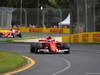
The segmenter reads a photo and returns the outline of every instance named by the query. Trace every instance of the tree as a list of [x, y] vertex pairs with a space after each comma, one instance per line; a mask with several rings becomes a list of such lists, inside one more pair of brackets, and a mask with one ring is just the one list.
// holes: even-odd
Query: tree
[[[39, 2], [38, 4], [38, 0], [23, 0], [23, 8], [35, 8], [43, 6], [45, 8], [65, 8], [69, 7], [69, 4], [67, 0], [39, 0]], [[0, 0], [0, 7], [9, 7], [20, 8], [20, 0]]]

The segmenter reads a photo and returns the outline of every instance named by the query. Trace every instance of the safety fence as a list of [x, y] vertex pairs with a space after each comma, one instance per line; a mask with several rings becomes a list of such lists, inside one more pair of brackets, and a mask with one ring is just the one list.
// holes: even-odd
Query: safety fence
[[[71, 27], [72, 33], [70, 34], [73, 34], [74, 32], [74, 34], [82, 32], [99, 32], [100, 30], [100, 0], [69, 0], [71, 3], [71, 7], [70, 5], [71, 9]], [[79, 30], [82, 29], [81, 31]]]
[[56, 8], [42, 8], [44, 9], [36, 8], [22, 8], [22, 15], [20, 15], [21, 13], [20, 8], [14, 8], [4, 7], [0, 7], [0, 29], [10, 30], [12, 26], [13, 27], [25, 27], [29, 28], [27, 27], [40, 28], [51, 28], [55, 27], [60, 28], [65, 28], [65, 25], [68, 29], [69, 27], [69, 25], [67, 24], [62, 25], [60, 24], [59, 23], [66, 19], [69, 13], [69, 9], [67, 8], [58, 8], [60, 9]]
[[100, 43], [100, 32], [90, 32], [88, 33], [82, 33], [74, 34], [67, 36], [62, 36], [62, 42], [71, 43]]
[[20, 30], [20, 32], [25, 33], [49, 33], [62, 34], [70, 34], [70, 29], [69, 28], [63, 29], [65, 28], [21, 28], [17, 27], [13, 27], [10, 29]]

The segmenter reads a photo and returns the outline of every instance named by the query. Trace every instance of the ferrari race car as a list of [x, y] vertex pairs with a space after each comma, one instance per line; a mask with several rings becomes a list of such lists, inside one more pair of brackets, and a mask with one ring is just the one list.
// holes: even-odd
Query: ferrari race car
[[15, 30], [8, 31], [4, 33], [4, 30], [3, 30], [1, 31], [0, 32], [0, 37], [11, 38], [20, 37], [21, 39], [22, 35], [20, 32], [20, 31], [15, 32], [17, 31]]
[[64, 43], [56, 41], [54, 41], [56, 40], [50, 37], [52, 36], [47, 37], [49, 38], [40, 38], [38, 43], [34, 42], [30, 44], [30, 52], [33, 53], [39, 54], [42, 53], [60, 53], [69, 54], [70, 52], [70, 48], [69, 43]]

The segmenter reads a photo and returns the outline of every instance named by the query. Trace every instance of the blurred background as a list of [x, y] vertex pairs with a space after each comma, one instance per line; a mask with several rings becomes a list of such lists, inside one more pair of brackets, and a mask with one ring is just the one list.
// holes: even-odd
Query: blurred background
[[11, 29], [11, 27], [20, 27], [25, 28], [23, 27], [32, 28], [70, 28], [70, 34], [86, 32], [95, 32], [100, 31], [100, 0], [0, 0], [0, 29]]

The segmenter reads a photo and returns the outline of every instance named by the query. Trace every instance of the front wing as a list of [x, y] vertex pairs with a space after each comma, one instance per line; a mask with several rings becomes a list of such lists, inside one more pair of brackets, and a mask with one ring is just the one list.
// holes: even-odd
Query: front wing
[[68, 51], [68, 49], [58, 50], [54, 51], [50, 51], [47, 49], [38, 49], [38, 52], [41, 53], [65, 53], [63, 52]]

